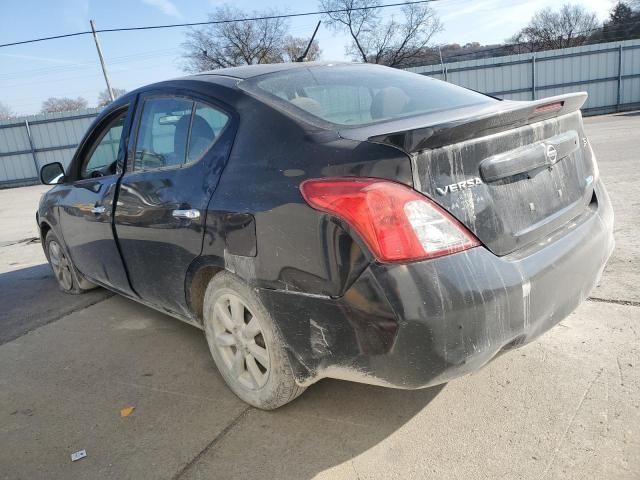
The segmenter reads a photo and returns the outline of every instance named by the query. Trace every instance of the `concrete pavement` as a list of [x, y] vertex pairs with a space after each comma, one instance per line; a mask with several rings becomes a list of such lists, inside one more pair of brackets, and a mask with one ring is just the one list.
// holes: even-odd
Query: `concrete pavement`
[[61, 318], [70, 313], [86, 307], [111, 296], [111, 293], [103, 289], [98, 289], [79, 296], [70, 296], [63, 293], [58, 288], [41, 246], [35, 216], [40, 196], [51, 187], [41, 185], [14, 189], [0, 190], [0, 306], [0, 344], [18, 337], [31, 330]]

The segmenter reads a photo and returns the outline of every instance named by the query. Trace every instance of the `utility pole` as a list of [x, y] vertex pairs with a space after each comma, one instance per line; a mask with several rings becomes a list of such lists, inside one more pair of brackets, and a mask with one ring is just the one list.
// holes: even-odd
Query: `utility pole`
[[90, 19], [90, 23], [92, 31], [100, 61], [107, 88], [108, 93], [112, 103], [115, 99], [114, 94], [109, 80], [103, 56], [99, 42], [95, 27], [94, 21]]
[[444, 65], [442, 53], [441, 48], [442, 47], [438, 46], [439, 54], [440, 61], [443, 79], [445, 81], [447, 81], [447, 72]]

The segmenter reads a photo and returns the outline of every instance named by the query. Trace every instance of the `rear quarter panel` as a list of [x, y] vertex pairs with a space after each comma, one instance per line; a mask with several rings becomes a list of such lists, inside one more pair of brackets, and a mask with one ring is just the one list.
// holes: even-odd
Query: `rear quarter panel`
[[[371, 259], [355, 235], [348, 234], [346, 226], [311, 208], [304, 201], [299, 190], [300, 183], [306, 179], [339, 176], [363, 176], [384, 178], [412, 185], [410, 157], [393, 147], [341, 138], [336, 131], [320, 129], [290, 117], [244, 94], [235, 105], [240, 117], [240, 123], [230, 158], [208, 208], [203, 255], [232, 271], [255, 286], [339, 297], [365, 268]], [[254, 255], [234, 255], [233, 239], [225, 234], [229, 223], [224, 220], [230, 213], [251, 214], [256, 223], [247, 222], [247, 229], [255, 229], [256, 246]], [[248, 231], [245, 237], [234, 232], [245, 241], [254, 232]]]

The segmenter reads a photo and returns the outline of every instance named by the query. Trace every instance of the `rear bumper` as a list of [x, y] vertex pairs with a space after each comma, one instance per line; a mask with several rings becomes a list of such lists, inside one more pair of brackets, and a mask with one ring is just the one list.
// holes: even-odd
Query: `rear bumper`
[[613, 249], [613, 214], [605, 188], [600, 183], [596, 188], [598, 201], [589, 212], [540, 244], [508, 256], [498, 257], [482, 247], [433, 260], [403, 265], [371, 265], [341, 299], [337, 299], [269, 290], [261, 290], [262, 298], [270, 309], [286, 345], [300, 384], [310, 384], [324, 376], [400, 388], [419, 388], [442, 383], [480, 368], [501, 351], [530, 342], [566, 317], [585, 299], [596, 284]]

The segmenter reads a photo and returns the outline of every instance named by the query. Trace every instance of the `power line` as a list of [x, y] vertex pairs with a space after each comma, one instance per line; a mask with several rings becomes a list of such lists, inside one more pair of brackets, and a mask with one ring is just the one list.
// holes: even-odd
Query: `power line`
[[[75, 97], [80, 96], [87, 97], [91, 97], [100, 93], [101, 89], [97, 87], [93, 89], [81, 90], [76, 89], [70, 90], [52, 90], [51, 96], [55, 97], [62, 96], [70, 96]], [[37, 106], [42, 104], [42, 100], [35, 100], [31, 97], [19, 97], [10, 103], [13, 108], [18, 108], [26, 106]], [[125, 71], [115, 72], [116, 81], [115, 84], [118, 85], [117, 77], [129, 73]], [[147, 67], [148, 70], [160, 68], [164, 67], [163, 63]], [[98, 78], [103, 74], [99, 72], [90, 76], [93, 77]], [[142, 82], [130, 89], [132, 90], [146, 83]], [[164, 80], [164, 78], [160, 78], [156, 81]], [[55, 82], [59, 85], [63, 82]]]
[[[61, 65], [44, 67], [39, 67], [35, 69], [24, 70], [4, 73], [0, 73], [0, 81], [24, 77], [33, 74], [45, 73], [49, 74], [56, 73], [66, 73], [70, 70], [95, 65], [95, 60], [83, 60], [83, 61], [72, 63], [66, 63]], [[173, 47], [173, 48], [153, 50], [120, 56], [109, 57], [105, 55], [105, 59], [111, 65], [126, 63], [154, 57], [163, 57], [174, 56], [180, 49], [180, 47]], [[292, 27], [289, 32], [295, 34], [304, 32], [307, 33], [316, 23], [314, 22], [307, 25], [301, 25]]]
[[[48, 75], [44, 76], [40, 75], [36, 78], [32, 80], [32, 75], [24, 75], [28, 79], [20, 81], [19, 78], [15, 78], [0, 80], [0, 88], [9, 88], [26, 86], [44, 84], [50, 84], [64, 82], [71, 80], [94, 77], [102, 75], [100, 72], [100, 67], [94, 63], [87, 65], [86, 71], [74, 72], [64, 72], [58, 71], [54, 77]], [[113, 65], [124, 65], [119, 69], [115, 69], [112, 74], [121, 74], [129, 71], [129, 67], [124, 64], [136, 61], [132, 68], [139, 70], [143, 67], [145, 63], [150, 61], [154, 62], [157, 58], [144, 58], [142, 59], [132, 59], [126, 62], [112, 62]], [[166, 66], [166, 61], [161, 64], [157, 64], [157, 66]], [[7, 81], [13, 83], [2, 83]]]
[[[96, 30], [98, 32], [112, 32], [193, 26], [258, 20], [319, 15], [349, 11], [345, 9], [311, 12], [277, 15], [231, 20], [190, 23], [137, 27], [120, 28]], [[107, 58], [112, 64], [135, 62], [145, 62], [153, 59], [152, 57], [170, 56], [171, 54], [163, 54], [159, 52], [169, 52], [179, 50], [177, 48], [155, 50], [117, 57]], [[514, 51], [509, 53], [508, 48], [531, 45], [527, 42], [519, 42], [521, 43], [505, 44], [492, 48], [473, 52], [460, 53], [443, 58], [448, 63], [453, 59], [461, 57], [472, 57], [468, 60], [473, 60], [492, 57], [481, 57], [477, 56], [493, 52], [500, 51], [507, 55], [518, 54]], [[5, 80], [14, 79], [19, 76], [40, 71], [48, 73], [66, 73], [70, 69], [92, 64], [94, 62], [84, 62], [74, 64], [43, 68], [28, 71], [0, 74], [0, 78], [5, 77]], [[49, 80], [36, 80], [7, 86], [11, 87], [20, 85], [38, 83], [61, 83], [65, 81], [83, 77], [98, 77], [100, 73], [86, 75], [77, 75], [53, 81]], [[354, 10], [363, 10], [377, 8], [397, 7], [405, 5], [430, 3], [443, 0], [421, 0], [419, 1], [385, 4], [375, 7], [362, 7]], [[11, 43], [2, 45], [0, 47], [26, 43], [30, 43], [52, 39], [68, 37], [93, 33], [90, 31], [69, 34]], [[630, 25], [637, 25], [639, 22], [629, 22], [620, 24], [608, 26], [608, 32], [613, 33], [621, 32]], [[602, 31], [602, 26], [574, 33], [575, 36]], [[600, 39], [596, 43], [603, 41], [613, 41], [626, 38], [622, 35], [614, 38]], [[404, 65], [403, 68], [420, 65], [425, 65], [425, 61]], [[115, 71], [116, 75], [126, 73]], [[454, 3], [458, 0], [446, 0]], [[158, 68], [165, 64], [151, 67]]]
[[[155, 50], [122, 56], [108, 58], [111, 64], [125, 64], [131, 62], [135, 62], [139, 70], [141, 62], [155, 61], [156, 57], [171, 56], [171, 52], [178, 50], [177, 48], [167, 49]], [[28, 85], [45, 84], [53, 84], [65, 82], [82, 78], [92, 78], [101, 76], [98, 70], [92, 68], [95, 73], [81, 73], [66, 75], [61, 78], [52, 79], [48, 78], [31, 79], [17, 83], [3, 84], [1, 88], [9, 88]], [[520, 44], [505, 44], [494, 48], [452, 55], [442, 58], [445, 61], [461, 57], [466, 57], [498, 51], [504, 51], [509, 48]], [[66, 69], [63, 71], [57, 71], [52, 73], [58, 73], [69, 74], [67, 70], [84, 66], [94, 65], [94, 62], [84, 62], [67, 66], [53, 67], [53, 69]], [[403, 68], [434, 65], [421, 62], [416, 62], [402, 66]], [[619, 35], [613, 38], [605, 39], [608, 41], [614, 41], [626, 39], [624, 35]], [[117, 76], [127, 73], [127, 69], [123, 71], [117, 70], [113, 72]], [[31, 70], [24, 72], [16, 72], [13, 74], [22, 74], [26, 75], [37, 71]], [[158, 68], [166, 64], [153, 64], [147, 68]], [[496, 57], [475, 57], [467, 60], [476, 60]], [[43, 68], [43, 73], [50, 74], [52, 69]], [[437, 53], [431, 52], [434, 58], [438, 57]], [[624, 27], [620, 26], [611, 30], [619, 30]], [[513, 55], [519, 53], [510, 52], [506, 55]], [[17, 78], [11, 78], [10, 80], [17, 80]], [[536, 53], [534, 52], [522, 52], [525, 53]]]
[[[23, 77], [30, 77], [35, 74], [44, 73], [48, 74], [67, 73], [71, 70], [95, 66], [95, 61], [81, 61], [83, 62], [72, 63], [51, 67], [40, 67], [36, 69], [25, 70], [0, 74], [0, 83], [5, 80], [11, 80]], [[113, 65], [127, 63], [134, 61], [138, 62], [147, 60], [152, 58], [172, 56], [181, 49], [177, 47], [169, 49], [155, 50], [122, 56], [110, 57], [106, 57], [106, 60]]]
[[12, 43], [0, 44], [0, 48], [3, 47], [32, 43], [49, 40], [79, 36], [88, 34], [93, 33], [90, 31], [85, 31], [81, 32], [76, 32], [68, 34], [57, 35], [53, 36], [45, 37], [23, 41], [13, 42]]
[[[54, 85], [73, 80], [83, 78], [96, 78], [101, 76], [100, 72], [96, 70], [96, 72], [92, 74], [77, 75], [55, 80], [40, 80], [32, 82], [23, 82], [19, 84], [7, 85], [2, 86], [2, 88], [8, 88], [26, 84], [31, 85], [38, 83], [45, 83]], [[55, 95], [83, 95], [93, 93], [99, 90], [81, 91], [74, 90], [72, 91], [56, 91]], [[12, 107], [18, 107], [26, 105], [37, 105], [41, 103], [40, 101], [29, 101], [28, 97], [23, 98], [19, 98], [17, 103], [12, 103]], [[163, 63], [159, 63], [143, 67], [146, 71], [158, 68], [162, 68], [166, 65]], [[114, 71], [113, 73], [116, 78], [125, 75], [130, 75], [129, 71], [125, 70], [123, 71]], [[616, 41], [626, 38], [622, 35], [613, 38], [611, 41]], [[143, 61], [154, 61], [155, 59], [150, 58]], [[494, 57], [488, 57], [484, 58], [479, 58], [480, 60], [488, 58], [496, 58]], [[430, 64], [429, 66], [438, 65], [437, 64]], [[472, 53], [467, 53], [466, 55], [472, 55]], [[137, 70], [140, 70], [139, 65]], [[418, 66], [417, 64], [411, 66]], [[404, 66], [409, 67], [410, 65]]]
[[[269, 20], [321, 15], [337, 13], [343, 13], [351, 11], [361, 11], [410, 5], [432, 3], [443, 0], [413, 0], [415, 1], [402, 2], [347, 9], [341, 9], [274, 15], [224, 20], [158, 25], [130, 27], [125, 27], [106, 29], [97, 29], [96, 33], [135, 31], [170, 28], [178, 28], [209, 25], [252, 21]], [[78, 32], [13, 42], [0, 44], [0, 48], [44, 41], [71, 37], [90, 34], [94, 33], [90, 30]]]

